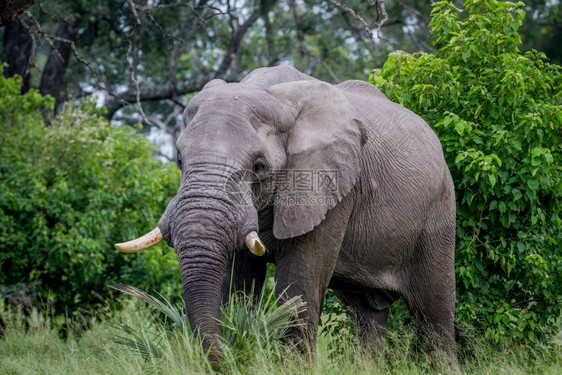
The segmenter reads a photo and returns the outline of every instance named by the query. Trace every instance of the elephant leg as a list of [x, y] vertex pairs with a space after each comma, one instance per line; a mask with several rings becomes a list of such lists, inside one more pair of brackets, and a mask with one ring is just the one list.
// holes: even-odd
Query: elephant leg
[[445, 362], [456, 363], [456, 347], [454, 333], [455, 285], [454, 260], [454, 227], [449, 236], [443, 235], [431, 237], [426, 234], [422, 235], [409, 269], [408, 288], [403, 294], [404, 298], [418, 325], [423, 336], [422, 338], [430, 350], [432, 357], [443, 354], [447, 357]]
[[426, 345], [432, 358], [440, 358], [439, 363], [443, 359], [453, 365], [456, 361], [456, 345], [454, 337], [454, 303], [445, 302], [445, 296], [439, 297], [432, 293], [414, 291], [410, 296], [405, 298], [410, 311], [412, 312], [420, 330], [422, 342]]
[[384, 352], [386, 332], [387, 319], [391, 305], [399, 298], [398, 294], [393, 292], [382, 290], [360, 291], [359, 292], [342, 289], [333, 289], [336, 295], [347, 308], [355, 327], [362, 346], [375, 357], [379, 356]]
[[293, 341], [305, 351], [314, 352], [316, 347], [318, 324], [324, 301], [325, 293], [333, 273], [347, 226], [350, 208], [341, 204], [335, 208], [333, 213], [322, 222], [312, 231], [297, 238], [285, 241], [283, 248], [279, 250], [275, 256], [276, 270], [275, 278], [277, 295], [284, 301], [296, 296], [300, 296], [306, 304], [306, 311], [298, 316], [299, 324], [288, 333], [288, 340]]
[[[246, 293], [250, 293], [253, 287], [254, 296], [259, 296], [261, 292], [265, 279], [267, 266], [267, 262], [264, 258], [255, 256], [251, 254], [245, 249], [240, 252], [236, 253], [227, 268], [223, 278], [222, 291], [222, 300], [224, 305], [228, 301], [230, 294], [238, 291], [242, 291]], [[244, 250], [249, 253], [244, 255]]]

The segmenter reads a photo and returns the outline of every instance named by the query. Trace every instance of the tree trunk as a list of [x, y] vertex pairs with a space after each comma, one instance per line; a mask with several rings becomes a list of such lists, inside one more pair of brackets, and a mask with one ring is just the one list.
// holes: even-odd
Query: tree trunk
[[72, 47], [70, 42], [74, 42], [78, 34], [78, 20], [61, 25], [58, 30], [57, 37], [66, 41], [56, 41], [54, 44], [55, 48], [50, 51], [47, 62], [42, 72], [39, 90], [42, 95], [48, 94], [55, 98], [55, 111], [60, 103], [61, 98], [60, 95], [61, 90], [72, 53]]
[[35, 0], [0, 0], [0, 27], [8, 25], [35, 2]]
[[17, 74], [21, 76], [23, 80], [23, 85], [21, 91], [23, 94], [29, 90], [29, 71], [28, 71], [30, 60], [33, 56], [30, 56], [32, 48], [32, 39], [28, 32], [17, 19], [6, 26], [4, 32], [3, 46], [2, 61], [8, 65], [4, 70], [4, 77], [11, 77]]

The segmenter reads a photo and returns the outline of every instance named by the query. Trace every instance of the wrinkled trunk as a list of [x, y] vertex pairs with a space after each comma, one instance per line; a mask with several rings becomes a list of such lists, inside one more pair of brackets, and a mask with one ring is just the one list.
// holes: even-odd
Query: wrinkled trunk
[[195, 333], [201, 336], [205, 352], [209, 351], [209, 359], [216, 362], [220, 357], [220, 326], [218, 320], [220, 316], [220, 309], [222, 280], [226, 265], [226, 257], [221, 254], [217, 254], [213, 247], [205, 248], [199, 247], [195, 248], [189, 247], [183, 249], [179, 255], [182, 276], [183, 292], [189, 322]]
[[172, 219], [168, 234], [177, 252], [180, 265], [184, 300], [189, 321], [192, 329], [202, 337], [204, 350], [209, 352], [209, 359], [214, 362], [220, 358], [220, 326], [218, 322], [220, 311], [222, 279], [226, 269], [226, 265], [236, 246], [236, 236], [235, 232], [236, 222], [232, 208], [223, 200], [208, 198], [187, 198], [177, 201], [171, 211]]
[[209, 359], [214, 362], [221, 358], [219, 317], [222, 294], [222, 283], [226, 267], [235, 250], [241, 248], [245, 242], [245, 237], [249, 232], [258, 230], [257, 213], [252, 204], [242, 204], [234, 199], [231, 193], [241, 186], [236, 178], [239, 168], [231, 167], [223, 162], [194, 162], [189, 168], [185, 168], [181, 186], [177, 194], [169, 204], [158, 225], [166, 242], [176, 250], [180, 266], [184, 297], [188, 318], [192, 329], [202, 337], [204, 350], [209, 352]]

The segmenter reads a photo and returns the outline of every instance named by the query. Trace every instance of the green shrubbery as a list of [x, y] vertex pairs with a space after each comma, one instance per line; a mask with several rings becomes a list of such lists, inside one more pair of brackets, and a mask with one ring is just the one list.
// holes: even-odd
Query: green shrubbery
[[57, 312], [71, 312], [84, 305], [99, 302], [107, 292], [106, 282], [118, 280], [146, 288], [157, 288], [164, 291], [180, 287], [179, 270], [174, 252], [163, 245], [141, 254], [124, 256], [113, 248], [114, 243], [135, 237], [153, 228], [179, 184], [179, 171], [173, 166], [152, 158], [154, 146], [131, 128], [110, 126], [94, 109], [94, 105], [85, 105], [80, 109], [67, 111], [52, 119], [49, 126], [45, 124], [41, 111], [52, 108], [53, 100], [32, 91], [20, 96], [21, 78], [4, 79], [0, 65], [0, 289], [3, 296], [21, 300], [31, 297], [34, 303], [53, 303]]
[[455, 182], [457, 198], [457, 318], [485, 332], [486, 336], [498, 341], [507, 336], [530, 343], [541, 341], [554, 332], [561, 312], [562, 238], [561, 230], [562, 168], [560, 164], [562, 117], [562, 67], [548, 63], [544, 54], [534, 51], [522, 54], [517, 46], [520, 42], [518, 31], [524, 16], [521, 3], [478, 0], [466, 0], [464, 13], [447, 1], [433, 3], [431, 31], [436, 49], [433, 54], [393, 52], [381, 70], [373, 72], [371, 79], [391, 99], [419, 114], [435, 129], [442, 143], [447, 161]]

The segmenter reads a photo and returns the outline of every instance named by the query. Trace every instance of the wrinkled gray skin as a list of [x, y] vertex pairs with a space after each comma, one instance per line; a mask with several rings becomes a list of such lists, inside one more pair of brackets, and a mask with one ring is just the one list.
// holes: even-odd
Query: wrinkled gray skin
[[[453, 184], [437, 136], [420, 117], [388, 99], [374, 86], [360, 81], [347, 81], [335, 86], [319, 81], [287, 66], [256, 69], [239, 83], [228, 84], [219, 80], [210, 81], [190, 102], [184, 113], [184, 130], [177, 143], [183, 182], [158, 225], [167, 243], [175, 248], [180, 263], [184, 297], [191, 326], [203, 337], [212, 361], [220, 358], [218, 317], [221, 300], [227, 294], [232, 266], [234, 289], [243, 289], [255, 282], [258, 292], [263, 284], [268, 261], [276, 264], [275, 282], [278, 293], [286, 289], [285, 299], [299, 294], [307, 304], [307, 311], [300, 316], [304, 325], [290, 333], [292, 338], [315, 346], [318, 321], [327, 287], [332, 288], [350, 311], [363, 343], [374, 349], [379, 348], [386, 332], [386, 321], [390, 306], [400, 295], [404, 298], [430, 343], [455, 357], [453, 320], [455, 296], [454, 253], [455, 227], [455, 201]], [[285, 183], [282, 188], [278, 172], [283, 170], [337, 171], [336, 188], [322, 187], [307, 191]], [[246, 233], [257, 230], [268, 251], [264, 257], [253, 256], [243, 243]], [[261, 160], [266, 169], [242, 176], [242, 171], [255, 169], [257, 160]], [[300, 204], [282, 200], [267, 204], [276, 195], [299, 199]]]

